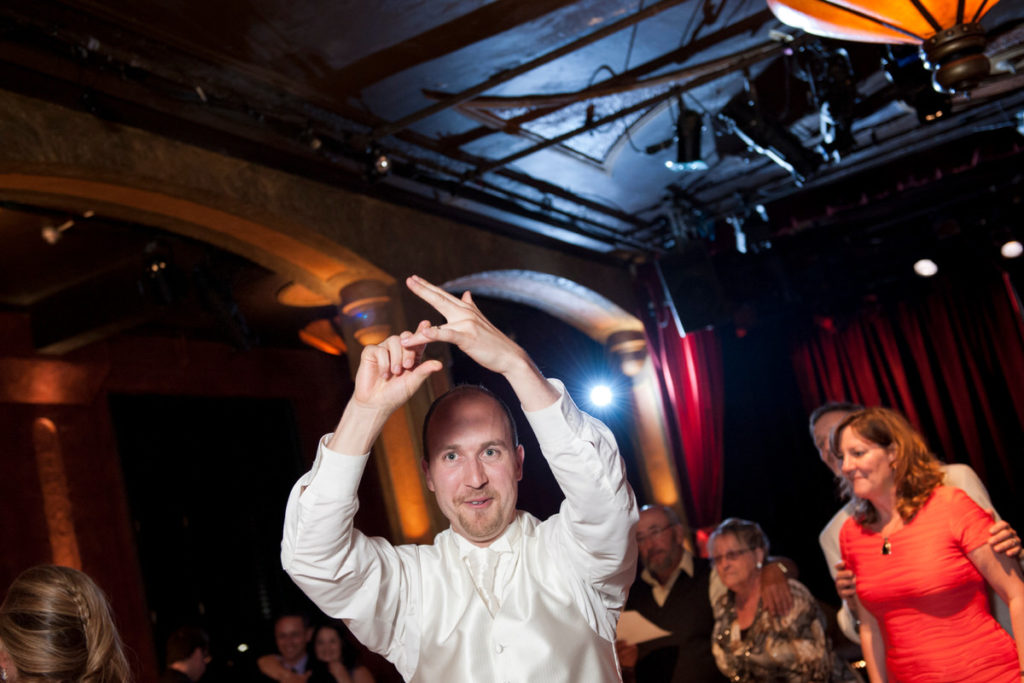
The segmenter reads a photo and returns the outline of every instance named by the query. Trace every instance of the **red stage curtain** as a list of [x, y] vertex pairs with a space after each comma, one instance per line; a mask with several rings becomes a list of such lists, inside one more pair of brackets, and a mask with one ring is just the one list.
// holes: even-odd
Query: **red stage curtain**
[[1009, 452], [1000, 434], [1003, 425], [1024, 423], [1024, 331], [1019, 302], [1008, 276], [991, 283], [959, 289], [952, 286], [919, 302], [902, 303], [883, 313], [880, 309], [865, 313], [838, 328], [832, 321], [824, 321], [810, 338], [796, 342], [792, 359], [807, 411], [828, 400], [850, 400], [867, 405], [885, 405], [903, 412], [915, 425], [938, 440], [931, 445], [946, 461], [966, 461], [985, 479], [988, 464], [997, 463], [1002, 472], [988, 475], [1007, 477], [1014, 488]]
[[715, 331], [708, 329], [683, 334], [673, 303], [667, 292], [657, 264], [649, 264], [638, 268], [638, 283], [641, 301], [646, 301], [647, 308], [643, 315], [648, 346], [655, 371], [661, 386], [664, 411], [675, 463], [681, 479], [685, 505], [691, 526], [695, 529], [717, 523], [721, 518], [723, 487], [723, 440], [722, 417], [724, 405], [721, 351]]

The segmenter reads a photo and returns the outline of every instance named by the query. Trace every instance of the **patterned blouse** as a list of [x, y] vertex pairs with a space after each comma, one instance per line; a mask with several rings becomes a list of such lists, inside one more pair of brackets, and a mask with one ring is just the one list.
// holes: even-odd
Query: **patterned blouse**
[[715, 622], [712, 641], [712, 650], [718, 667], [730, 681], [768, 683], [802, 683], [855, 680], [849, 669], [833, 655], [825, 630], [825, 619], [815, 599], [804, 585], [790, 578], [789, 583], [793, 597], [793, 606], [787, 614], [780, 618], [775, 618], [759, 603], [753, 623], [741, 633], [737, 623], [734, 592], [729, 591], [714, 604]]

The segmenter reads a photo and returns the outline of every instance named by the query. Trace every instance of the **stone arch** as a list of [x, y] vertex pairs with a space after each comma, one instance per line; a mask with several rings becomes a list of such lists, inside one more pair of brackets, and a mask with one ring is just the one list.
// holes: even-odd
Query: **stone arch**
[[463, 276], [445, 283], [443, 287], [451, 291], [469, 290], [481, 295], [520, 303], [534, 307], [576, 328], [602, 345], [608, 344], [615, 333], [630, 332], [642, 335], [643, 325], [638, 318], [596, 292], [567, 278], [530, 270], [493, 270]]
[[90, 210], [107, 217], [156, 227], [202, 241], [239, 255], [270, 270], [286, 276], [305, 289], [310, 302], [339, 304], [339, 292], [349, 284], [366, 279], [378, 280], [388, 285], [394, 284], [391, 276], [346, 248], [290, 220], [264, 212], [257, 219], [251, 207], [233, 206], [231, 200], [224, 200], [220, 206], [176, 194], [170, 190], [135, 185], [131, 178], [101, 180], [84, 178], [84, 169], [58, 168], [38, 169], [49, 173], [0, 172], [0, 199], [53, 208], [83, 212]]

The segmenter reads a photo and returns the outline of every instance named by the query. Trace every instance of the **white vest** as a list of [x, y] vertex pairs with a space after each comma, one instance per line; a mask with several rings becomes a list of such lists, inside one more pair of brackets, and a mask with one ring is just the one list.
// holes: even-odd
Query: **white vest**
[[409, 551], [417, 557], [404, 559], [419, 567], [418, 598], [411, 601], [421, 606], [422, 615], [404, 615], [420, 629], [417, 667], [410, 681], [426, 683], [555, 682], [562, 683], [620, 681], [612, 641], [599, 635], [589, 623], [602, 623], [607, 615], [583, 615], [572, 596], [588, 589], [582, 580], [573, 578], [564, 563], [559, 562], [558, 553], [550, 553], [536, 518], [521, 511], [518, 516], [521, 530], [508, 583], [495, 589], [501, 604], [494, 619], [476, 590], [450, 529], [438, 535], [433, 546], [403, 546], [400, 551]]

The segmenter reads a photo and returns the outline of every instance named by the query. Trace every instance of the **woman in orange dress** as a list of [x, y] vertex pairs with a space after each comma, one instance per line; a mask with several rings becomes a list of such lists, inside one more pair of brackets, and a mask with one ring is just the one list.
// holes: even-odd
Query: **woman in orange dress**
[[[922, 438], [900, 414], [884, 408], [870, 408], [849, 415], [832, 432], [832, 446], [842, 461], [842, 473], [857, 502], [857, 513], [844, 524], [839, 537], [844, 561], [856, 576], [858, 627], [871, 681], [1012, 683], [1024, 680], [1024, 587], [1018, 563], [994, 552], [988, 542], [991, 517], [958, 489], [941, 486], [942, 476], [937, 459], [929, 452]], [[1009, 605], [1016, 641], [991, 617], [985, 590], [986, 580]]]

